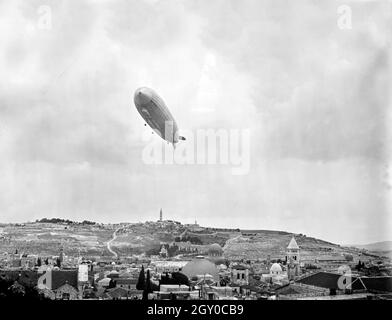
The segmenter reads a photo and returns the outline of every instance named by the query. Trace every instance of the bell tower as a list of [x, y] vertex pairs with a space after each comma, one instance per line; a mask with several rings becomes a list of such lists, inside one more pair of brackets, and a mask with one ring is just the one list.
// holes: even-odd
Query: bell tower
[[300, 275], [300, 249], [294, 237], [295, 236], [293, 236], [286, 250], [286, 257], [287, 269], [288, 279], [291, 280]]

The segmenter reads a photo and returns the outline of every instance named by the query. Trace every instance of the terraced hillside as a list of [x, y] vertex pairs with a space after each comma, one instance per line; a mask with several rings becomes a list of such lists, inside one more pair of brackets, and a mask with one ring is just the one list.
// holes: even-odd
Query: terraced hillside
[[93, 225], [76, 225], [52, 223], [27, 223], [23, 224], [6, 224], [0, 225], [0, 252], [15, 252], [16, 249], [21, 253], [23, 252], [31, 254], [50, 255], [57, 255], [62, 245], [64, 249], [69, 255], [77, 255], [78, 253], [86, 255], [110, 255], [106, 247], [106, 242], [110, 240], [113, 232], [111, 226]]
[[[129, 256], [133, 254], [158, 254], [162, 243], [179, 242], [186, 242], [203, 246], [215, 243], [220, 244], [223, 248], [225, 257], [231, 259], [267, 259], [268, 255], [272, 259], [284, 259], [286, 248], [293, 234], [282, 231], [260, 230], [229, 230], [198, 227], [197, 231], [178, 222], [172, 221], [164, 221], [162, 222], [149, 222], [132, 224], [128, 223], [111, 225], [99, 224], [61, 223], [45, 223], [39, 222], [20, 224], [6, 224], [0, 225], [0, 252], [15, 252], [16, 248], [20, 252], [43, 255], [57, 255], [62, 245], [67, 255], [112, 256]], [[301, 249], [301, 259], [313, 259], [317, 257], [342, 257], [346, 255], [351, 255], [355, 258], [362, 254], [360, 249], [351, 247], [344, 247], [328, 242], [303, 235], [295, 235], [297, 242]]]
[[[287, 246], [290, 241], [293, 234], [281, 231], [259, 230], [254, 230], [250, 231], [242, 231], [242, 234], [227, 241], [224, 250], [226, 256], [232, 259], [267, 259], [268, 255], [269, 255], [271, 259], [280, 259], [284, 258]], [[341, 257], [345, 254], [358, 255], [360, 251], [354, 248], [346, 248], [329, 242], [299, 234], [295, 234], [296, 240], [301, 249], [301, 259], [314, 259], [315, 257], [332, 256]]]

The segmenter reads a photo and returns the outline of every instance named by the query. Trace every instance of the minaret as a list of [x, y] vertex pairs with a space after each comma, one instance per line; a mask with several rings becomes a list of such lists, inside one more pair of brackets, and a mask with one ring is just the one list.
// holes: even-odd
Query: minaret
[[163, 219], [162, 208], [160, 210], [160, 221], [162, 222]]
[[300, 256], [299, 251], [300, 249], [294, 237], [295, 236], [293, 236], [287, 248], [286, 255], [287, 269], [288, 279], [291, 280], [300, 275]]

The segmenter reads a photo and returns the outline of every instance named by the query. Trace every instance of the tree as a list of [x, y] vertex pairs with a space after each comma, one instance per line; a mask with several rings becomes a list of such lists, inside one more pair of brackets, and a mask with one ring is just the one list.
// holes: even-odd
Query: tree
[[353, 256], [350, 254], [345, 254], [344, 256], [347, 261], [353, 261]]
[[173, 257], [176, 253], [178, 250], [179, 249], [177, 245], [172, 245], [174, 246], [167, 246], [168, 255], [169, 257]]
[[147, 270], [146, 288], [147, 293], [151, 293], [153, 292], [152, 289], [151, 281], [150, 272], [151, 271]]
[[41, 299], [45, 297], [40, 297], [39, 293], [38, 288], [37, 286], [30, 286], [26, 285], [25, 288], [25, 293], [24, 297], [28, 299]]
[[60, 258], [57, 258], [56, 260], [56, 264], [60, 269], [61, 265], [61, 261]]
[[109, 288], [110, 289], [111, 288], [115, 288], [116, 287], [116, 283], [112, 278], [109, 283], [108, 289]]
[[173, 273], [172, 274], [172, 278], [176, 280], [176, 282], [180, 285], [189, 285], [189, 281], [188, 277], [184, 274], [179, 272], [175, 272]]
[[147, 250], [145, 253], [147, 256], [158, 255], [159, 255], [161, 248], [160, 244], [159, 246], [156, 246]]
[[9, 290], [9, 295], [12, 297], [23, 297], [25, 295], [26, 291], [25, 292], [25, 287], [21, 285], [16, 281], [15, 281], [13, 285], [9, 287], [8, 292]]
[[143, 292], [143, 298], [144, 300], [148, 300], [148, 294], [153, 292], [152, 287], [150, 276], [150, 272], [151, 271], [147, 270], [147, 277], [144, 291]]
[[361, 262], [360, 259], [358, 263], [355, 267], [358, 271], [362, 270], [365, 266], [364, 262]]
[[42, 262], [40, 256], [37, 260], [37, 265], [39, 268], [42, 264]]
[[153, 291], [159, 291], [160, 290], [160, 286], [156, 284], [151, 281], [150, 282], [152, 290]]
[[145, 286], [145, 278], [144, 267], [142, 264], [142, 268], [139, 275], [138, 281], [136, 285], [136, 288], [139, 290], [144, 290]]
[[[173, 272], [170, 276], [166, 274], [165, 276], [161, 276], [160, 284], [164, 284], [189, 285], [189, 280], [187, 276], [182, 273], [178, 272]], [[197, 276], [196, 279], [197, 281]]]

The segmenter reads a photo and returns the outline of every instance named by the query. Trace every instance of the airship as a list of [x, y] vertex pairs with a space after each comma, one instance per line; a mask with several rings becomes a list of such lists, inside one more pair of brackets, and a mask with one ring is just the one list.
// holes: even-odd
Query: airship
[[152, 89], [145, 87], [141, 87], [136, 90], [134, 96], [134, 103], [139, 113], [146, 122], [161, 138], [169, 143], [173, 144], [173, 146], [181, 140], [185, 140], [185, 138], [179, 135], [177, 123], [161, 97]]

